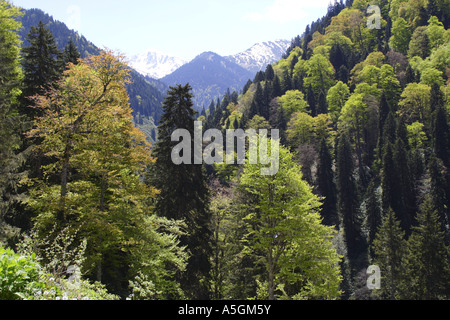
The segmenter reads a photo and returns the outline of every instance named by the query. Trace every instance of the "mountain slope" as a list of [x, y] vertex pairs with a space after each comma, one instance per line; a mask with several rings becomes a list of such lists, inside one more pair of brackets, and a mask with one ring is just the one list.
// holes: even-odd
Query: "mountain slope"
[[187, 62], [180, 58], [167, 55], [157, 50], [150, 50], [132, 57], [130, 60], [130, 66], [143, 75], [146, 76], [157, 79], [163, 78], [163, 77], [172, 73]]
[[[23, 26], [19, 33], [25, 47], [29, 45], [26, 38], [32, 26], [36, 26], [41, 20], [54, 36], [57, 47], [62, 51], [71, 38], [75, 44], [80, 53], [82, 58], [99, 53], [100, 49], [81, 35], [74, 31], [69, 29], [64, 23], [53, 19], [53, 17], [38, 9], [23, 9], [24, 15], [19, 18]], [[130, 103], [136, 118], [139, 114], [142, 118], [147, 118], [147, 123], [158, 122], [162, 114], [162, 103], [165, 95], [159, 90], [146, 81], [144, 76], [131, 69], [131, 77], [132, 83], [127, 86], [127, 90], [130, 97]], [[146, 131], [151, 131], [155, 128], [150, 129], [148, 127]]]
[[278, 61], [285, 54], [291, 43], [291, 41], [283, 40], [272, 41], [259, 43], [256, 44], [249, 49], [243, 52], [231, 56], [225, 57], [229, 60], [254, 73], [258, 72], [265, 69], [268, 65]]
[[196, 57], [195, 59], [181, 67], [171, 74], [161, 79], [161, 81], [171, 86], [178, 84], [184, 84], [189, 83], [193, 89], [195, 109], [201, 110], [203, 106], [207, 107], [212, 100], [224, 94], [228, 89], [233, 90], [240, 90], [248, 80], [254, 77], [254, 73], [245, 69], [233, 62], [213, 52], [205, 52]]

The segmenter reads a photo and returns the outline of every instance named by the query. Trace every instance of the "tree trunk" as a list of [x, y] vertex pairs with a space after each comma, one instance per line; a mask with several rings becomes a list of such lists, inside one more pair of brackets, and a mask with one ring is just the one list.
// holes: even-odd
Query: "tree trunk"
[[273, 250], [271, 249], [269, 249], [268, 258], [268, 269], [269, 275], [268, 286], [269, 300], [275, 300], [274, 292], [275, 290], [274, 285], [275, 287], [274, 280], [274, 267]]

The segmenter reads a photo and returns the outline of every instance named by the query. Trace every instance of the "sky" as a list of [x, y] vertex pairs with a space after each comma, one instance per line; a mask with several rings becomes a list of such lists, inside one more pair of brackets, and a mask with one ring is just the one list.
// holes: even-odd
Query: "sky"
[[304, 32], [306, 25], [325, 15], [330, 0], [129, 0], [10, 0], [14, 5], [25, 8], [38, 8], [53, 16], [54, 19], [64, 22], [72, 29], [83, 35], [100, 48], [106, 47], [124, 53], [128, 58], [151, 49], [184, 59], [189, 60], [206, 51], [212, 51], [223, 56], [231, 55], [244, 51], [259, 42], [281, 39], [290, 40]]

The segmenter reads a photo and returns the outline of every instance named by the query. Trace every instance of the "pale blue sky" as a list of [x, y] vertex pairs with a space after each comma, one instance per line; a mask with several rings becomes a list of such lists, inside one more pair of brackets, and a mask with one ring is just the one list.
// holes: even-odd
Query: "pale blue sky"
[[229, 55], [243, 51], [258, 42], [280, 39], [290, 40], [304, 31], [307, 24], [325, 15], [329, 0], [184, 0], [39, 0], [9, 0], [16, 6], [27, 8], [38, 8], [50, 14], [56, 19], [64, 22], [98, 46], [121, 51], [129, 57], [149, 49], [154, 49], [189, 60], [205, 51], [213, 51], [221, 55]]

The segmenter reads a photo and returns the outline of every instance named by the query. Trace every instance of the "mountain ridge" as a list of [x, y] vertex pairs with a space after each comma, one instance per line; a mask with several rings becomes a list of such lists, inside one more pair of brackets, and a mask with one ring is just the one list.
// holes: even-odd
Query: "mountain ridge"
[[254, 74], [235, 63], [211, 51], [207, 51], [200, 54], [190, 62], [182, 66], [173, 73], [160, 80], [170, 86], [189, 83], [193, 89], [194, 99], [194, 107], [198, 110], [208, 106], [212, 100], [217, 98], [225, 93], [227, 89], [239, 91], [250, 78], [254, 77]]
[[149, 49], [144, 52], [140, 54], [132, 56], [130, 59], [130, 66], [143, 75], [155, 79], [160, 79], [173, 72], [180, 67], [188, 62], [185, 60], [178, 57], [172, 56], [162, 52], [156, 49]]
[[[286, 40], [263, 41], [255, 44], [246, 50], [229, 56], [221, 56], [251, 72], [256, 73], [264, 69], [269, 65], [279, 60], [285, 54], [291, 43], [291, 41]], [[149, 49], [141, 53], [133, 56], [130, 58], [130, 66], [143, 75], [155, 79], [161, 79], [171, 74], [184, 65], [195, 59], [195, 58], [190, 61], [162, 52], [157, 49]], [[197, 57], [204, 53], [200, 53]]]
[[255, 44], [251, 47], [245, 51], [226, 57], [228, 59], [248, 70], [255, 73], [265, 69], [268, 65], [278, 61], [285, 54], [291, 43], [291, 41], [285, 40], [276, 40], [274, 41], [270, 41], [260, 42]]

